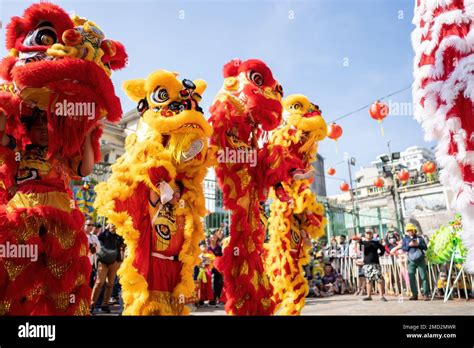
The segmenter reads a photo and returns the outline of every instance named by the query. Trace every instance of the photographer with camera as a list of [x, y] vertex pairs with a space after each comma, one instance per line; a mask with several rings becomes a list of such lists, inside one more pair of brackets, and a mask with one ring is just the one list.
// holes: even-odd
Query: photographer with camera
[[404, 237], [402, 243], [402, 250], [407, 252], [408, 266], [408, 271], [412, 296], [409, 300], [418, 300], [418, 291], [416, 279], [416, 271], [418, 270], [423, 289], [423, 297], [425, 301], [429, 301], [429, 289], [427, 267], [425, 259], [424, 251], [428, 249], [425, 241], [421, 236], [417, 236], [417, 230], [414, 224], [408, 223], [406, 227], [406, 232], [408, 236]]
[[100, 251], [97, 252], [97, 275], [94, 287], [92, 292], [91, 307], [91, 312], [92, 314], [100, 294], [101, 289], [106, 282], [106, 286], [101, 307], [102, 312], [110, 313], [108, 303], [111, 296], [115, 280], [116, 274], [122, 262], [122, 250], [124, 243], [122, 237], [118, 236], [114, 225], [108, 224], [105, 230], [98, 237], [100, 244]]
[[385, 249], [380, 242], [373, 239], [374, 233], [371, 229], [365, 231], [365, 240], [361, 240], [358, 235], [353, 236], [352, 239], [360, 243], [364, 250], [364, 257], [362, 269], [366, 280], [367, 297], [362, 300], [367, 301], [372, 300], [372, 281], [377, 283], [380, 295], [380, 299], [385, 302], [387, 301], [384, 295], [385, 282], [379, 260], [379, 256], [384, 255]]

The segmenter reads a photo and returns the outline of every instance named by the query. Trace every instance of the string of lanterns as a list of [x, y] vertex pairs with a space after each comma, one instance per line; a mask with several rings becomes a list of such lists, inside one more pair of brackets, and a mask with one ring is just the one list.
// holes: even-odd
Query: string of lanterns
[[[343, 128], [335, 122], [350, 115], [368, 108], [368, 112], [371, 118], [377, 121], [380, 126], [382, 136], [384, 136], [383, 120], [390, 114], [390, 110], [387, 104], [380, 101], [382, 100], [411, 88], [410, 85], [404, 88], [391, 93], [381, 98], [370, 104], [348, 113], [336, 119], [328, 125], [327, 132], [327, 137], [335, 141], [336, 145], [336, 153], [338, 153], [338, 140], [343, 136]], [[422, 170], [427, 176], [430, 183], [433, 179], [433, 174], [437, 169], [436, 164], [430, 161], [427, 162], [422, 165]], [[406, 169], [402, 169], [397, 172], [397, 179], [404, 185], [410, 180], [410, 174]], [[385, 186], [385, 182], [383, 178], [379, 177], [374, 180], [374, 186], [378, 188], [382, 188]], [[350, 185], [345, 181], [340, 184], [340, 190], [347, 193], [350, 189]], [[337, 170], [332, 166], [327, 169], [327, 174], [333, 177]]]

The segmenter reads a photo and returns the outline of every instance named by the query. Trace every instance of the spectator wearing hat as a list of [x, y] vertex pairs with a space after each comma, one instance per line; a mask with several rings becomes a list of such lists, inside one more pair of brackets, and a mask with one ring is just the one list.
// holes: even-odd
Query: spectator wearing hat
[[395, 234], [396, 233], [387, 233], [387, 236], [383, 239], [386, 252], [389, 253], [391, 253], [392, 249], [396, 248], [398, 244], [399, 240]]
[[425, 301], [429, 301], [429, 289], [427, 267], [424, 252], [427, 248], [426, 242], [422, 237], [417, 235], [417, 230], [415, 225], [409, 222], [406, 227], [406, 232], [407, 236], [404, 237], [402, 243], [402, 250], [407, 252], [408, 266], [407, 265], [412, 295], [409, 300], [418, 300], [418, 291], [416, 279], [416, 271], [418, 270], [419, 275], [423, 289], [423, 297]]
[[362, 300], [367, 301], [372, 300], [372, 282], [374, 281], [377, 283], [381, 298], [381, 300], [385, 302], [387, 301], [384, 295], [384, 290], [385, 282], [382, 273], [382, 271], [379, 260], [379, 256], [381, 256], [386, 252], [380, 242], [373, 240], [373, 230], [366, 230], [365, 235], [365, 240], [361, 240], [359, 236], [355, 235], [352, 239], [358, 240], [364, 249], [364, 264], [362, 268], [366, 279], [367, 296]]

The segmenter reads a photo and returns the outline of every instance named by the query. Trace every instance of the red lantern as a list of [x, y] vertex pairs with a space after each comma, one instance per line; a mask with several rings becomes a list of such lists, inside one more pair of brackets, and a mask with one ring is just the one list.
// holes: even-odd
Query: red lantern
[[384, 131], [382, 125], [382, 121], [389, 113], [389, 109], [387, 105], [378, 101], [374, 102], [369, 109], [369, 113], [371, 117], [379, 122], [381, 128], [382, 136], [384, 136]]
[[422, 165], [422, 171], [427, 175], [428, 181], [430, 184], [433, 180], [433, 174], [436, 170], [436, 164], [430, 161], [427, 162]]
[[328, 175], [333, 176], [336, 172], [335, 168], [331, 167], [327, 170]]
[[327, 129], [327, 134], [328, 138], [335, 140], [336, 144], [336, 153], [338, 153], [337, 140], [342, 136], [343, 132], [342, 127], [341, 127], [335, 123], [330, 123]]
[[406, 170], [400, 170], [397, 175], [399, 180], [404, 184], [409, 180], [410, 176], [409, 172]]
[[436, 169], [436, 164], [430, 161], [429, 161], [425, 163], [424, 163], [422, 167], [422, 171], [426, 174], [431, 174], [435, 172], [437, 168]]
[[332, 123], [328, 125], [327, 136], [331, 139], [335, 140], [336, 141], [342, 136], [343, 132], [342, 128], [338, 125], [336, 123]]
[[389, 109], [387, 105], [378, 101], [374, 102], [369, 109], [369, 113], [372, 118], [380, 122], [389, 114]]
[[380, 188], [384, 187], [384, 180], [381, 178], [379, 177], [374, 180], [374, 186], [378, 188]]
[[349, 191], [350, 187], [349, 186], [346, 182], [344, 182], [340, 184], [340, 187], [341, 191], [345, 192]]

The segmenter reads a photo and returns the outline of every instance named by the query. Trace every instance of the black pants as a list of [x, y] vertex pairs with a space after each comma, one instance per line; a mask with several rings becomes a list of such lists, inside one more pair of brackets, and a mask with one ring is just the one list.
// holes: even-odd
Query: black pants
[[222, 296], [221, 295], [223, 287], [223, 277], [221, 273], [219, 272], [214, 268], [213, 267], [212, 272], [214, 281], [213, 283], [213, 287], [214, 301], [215, 301]]
[[96, 268], [93, 265], [91, 272], [89, 282], [90, 287], [93, 288], [95, 283], [95, 280], [97, 272]]

